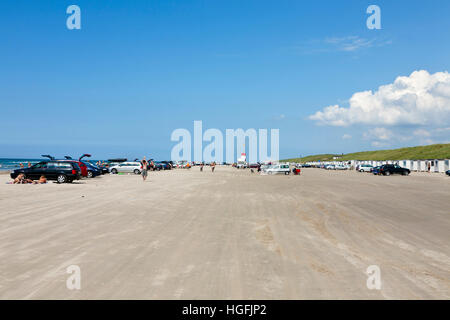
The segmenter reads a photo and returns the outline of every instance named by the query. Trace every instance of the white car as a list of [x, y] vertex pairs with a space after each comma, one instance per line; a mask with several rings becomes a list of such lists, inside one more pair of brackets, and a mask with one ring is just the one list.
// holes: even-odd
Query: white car
[[138, 162], [124, 162], [113, 166], [109, 168], [110, 173], [114, 174], [121, 173], [129, 173], [140, 174], [141, 172], [141, 164]]
[[290, 168], [288, 164], [277, 164], [279, 165], [275, 165], [271, 166], [264, 171], [268, 174], [279, 174], [284, 173], [285, 175], [289, 175], [290, 173]]
[[237, 169], [241, 169], [248, 168], [248, 164], [244, 161], [238, 161], [236, 167]]
[[363, 164], [359, 166], [359, 172], [372, 172], [370, 171], [374, 168], [373, 167], [372, 165], [365, 164]]
[[336, 169], [335, 165], [326, 165], [325, 168], [327, 170], [335, 170]]
[[348, 168], [348, 166], [342, 165], [335, 165], [335, 170], [347, 170]]

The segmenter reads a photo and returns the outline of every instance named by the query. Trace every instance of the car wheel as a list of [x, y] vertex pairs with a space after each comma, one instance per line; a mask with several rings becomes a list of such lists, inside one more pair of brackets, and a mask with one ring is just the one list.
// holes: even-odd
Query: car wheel
[[61, 174], [57, 176], [57, 182], [60, 183], [66, 183], [67, 181], [67, 177], [63, 174]]
[[138, 175], [139, 173], [140, 175], [140, 171], [137, 169], [135, 169], [134, 172], [134, 174]]
[[360, 172], [364, 172], [364, 170], [362, 169], [360, 169]]
[[285, 175], [289, 175], [291, 173], [289, 172], [285, 172]]
[[117, 174], [118, 173], [117, 169], [112, 169], [111, 172], [113, 174]]
[[93, 178], [93, 172], [92, 171], [88, 171], [87, 176], [89, 178]]
[[387, 170], [385, 173], [386, 176], [389, 176], [390, 174], [389, 170], [388, 172]]

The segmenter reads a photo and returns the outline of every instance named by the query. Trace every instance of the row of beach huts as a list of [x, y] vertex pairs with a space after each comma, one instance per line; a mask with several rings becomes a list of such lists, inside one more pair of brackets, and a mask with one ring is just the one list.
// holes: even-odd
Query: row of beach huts
[[426, 160], [395, 160], [375, 161], [368, 160], [364, 161], [358, 160], [342, 161], [336, 160], [332, 161], [316, 162], [307, 162], [307, 164], [315, 167], [323, 165], [342, 165], [349, 166], [354, 169], [358, 166], [364, 164], [366, 165], [379, 166], [386, 164], [397, 164], [402, 167], [407, 168], [412, 171], [421, 172], [429, 172], [444, 173], [450, 169], [450, 159], [428, 159]]

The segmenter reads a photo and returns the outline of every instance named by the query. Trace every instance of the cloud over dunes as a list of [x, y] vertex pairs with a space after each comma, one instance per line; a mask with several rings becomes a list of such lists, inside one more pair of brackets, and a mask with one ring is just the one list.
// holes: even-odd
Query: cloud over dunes
[[353, 94], [349, 101], [349, 107], [342, 107], [338, 105], [328, 106], [312, 115], [308, 118], [320, 124], [335, 126], [349, 126], [355, 124], [360, 124], [380, 126], [417, 125], [427, 125], [436, 126], [448, 124], [450, 120], [450, 74], [446, 72], [439, 72], [432, 74], [424, 70], [414, 72], [409, 76], [400, 76], [393, 83], [381, 86], [375, 92], [369, 91], [358, 92]]

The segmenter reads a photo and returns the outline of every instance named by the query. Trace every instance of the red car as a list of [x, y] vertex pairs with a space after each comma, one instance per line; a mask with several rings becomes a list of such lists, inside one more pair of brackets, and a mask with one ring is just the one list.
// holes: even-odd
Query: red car
[[76, 160], [71, 159], [67, 159], [65, 160], [59, 160], [57, 161], [68, 162], [72, 162], [78, 164], [81, 170], [81, 176], [84, 177], [88, 177], [88, 171], [87, 167], [83, 162]]

